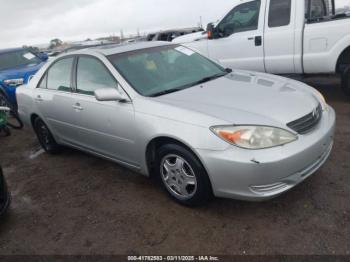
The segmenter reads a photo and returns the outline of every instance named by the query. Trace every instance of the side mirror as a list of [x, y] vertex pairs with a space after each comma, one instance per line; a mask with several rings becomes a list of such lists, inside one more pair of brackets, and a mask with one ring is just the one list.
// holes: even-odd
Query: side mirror
[[209, 23], [207, 26], [207, 29], [206, 30], [208, 35], [208, 39], [213, 39], [214, 37], [214, 32], [215, 28], [213, 23]]
[[95, 92], [94, 92], [96, 100], [101, 101], [113, 101], [126, 102], [130, 102], [130, 100], [125, 94], [120, 92], [115, 88], [102, 88], [95, 90]]

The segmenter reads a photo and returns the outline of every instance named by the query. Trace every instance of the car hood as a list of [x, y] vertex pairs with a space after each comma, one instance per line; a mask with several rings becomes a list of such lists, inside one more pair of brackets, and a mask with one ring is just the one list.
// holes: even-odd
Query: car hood
[[207, 32], [200, 31], [202, 32], [198, 32], [185, 35], [176, 38], [172, 41], [173, 43], [182, 44], [187, 43], [195, 41], [198, 41], [204, 39], [208, 39]]
[[[207, 83], [174, 93], [155, 98], [159, 102], [169, 105], [203, 114], [217, 119], [226, 124], [246, 124], [271, 125], [283, 127], [288, 123], [304, 116], [308, 114], [314, 110], [320, 102], [316, 96], [312, 88], [296, 81], [264, 74], [246, 72], [242, 71], [234, 71], [233, 73], [226, 76]], [[185, 117], [179, 116], [180, 120]]]
[[31, 75], [34, 75], [45, 63], [44, 61], [43, 63], [35, 64], [36, 65], [23, 66], [15, 68], [8, 69], [0, 71], [0, 79], [1, 83], [2, 81], [7, 79], [24, 78], [25, 82], [27, 82], [27, 81]]

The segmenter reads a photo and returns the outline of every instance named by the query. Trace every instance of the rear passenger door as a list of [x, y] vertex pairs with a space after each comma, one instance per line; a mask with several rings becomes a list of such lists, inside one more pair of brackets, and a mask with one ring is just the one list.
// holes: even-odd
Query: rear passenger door
[[135, 164], [135, 121], [133, 104], [114, 101], [97, 101], [94, 95], [94, 91], [101, 88], [114, 88], [119, 89], [119, 92], [125, 92], [120, 86], [114, 77], [103, 63], [95, 57], [85, 55], [78, 58], [76, 70], [76, 88], [74, 96], [75, 113], [77, 118], [77, 124], [79, 127], [79, 146], [121, 162], [129, 164]]
[[72, 86], [72, 71], [75, 57], [71, 57], [63, 58], [52, 64], [42, 78], [34, 92], [34, 99], [41, 116], [49, 127], [55, 137], [61, 141], [70, 143], [74, 142], [78, 139], [76, 123], [76, 117], [73, 113]]
[[[299, 31], [295, 30], [295, 19], [296, 21], [295, 12], [296, 4], [297, 0], [270, 0], [267, 9], [265, 20], [265, 31], [264, 29], [265, 40], [264, 50], [265, 56], [265, 66], [266, 72], [278, 74], [289, 73], [298, 73], [298, 68], [295, 67], [294, 59], [295, 49], [301, 55], [302, 51], [301, 48], [302, 39], [296, 43], [296, 36], [302, 36], [302, 26]], [[301, 62], [301, 57], [300, 55], [299, 61]], [[302, 22], [305, 19], [301, 18]]]

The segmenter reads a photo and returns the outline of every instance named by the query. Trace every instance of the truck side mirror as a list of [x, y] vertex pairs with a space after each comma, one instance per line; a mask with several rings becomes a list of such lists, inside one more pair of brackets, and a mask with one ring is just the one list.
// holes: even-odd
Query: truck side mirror
[[214, 32], [215, 28], [213, 23], [209, 23], [207, 26], [207, 29], [206, 30], [208, 35], [208, 39], [214, 39]]

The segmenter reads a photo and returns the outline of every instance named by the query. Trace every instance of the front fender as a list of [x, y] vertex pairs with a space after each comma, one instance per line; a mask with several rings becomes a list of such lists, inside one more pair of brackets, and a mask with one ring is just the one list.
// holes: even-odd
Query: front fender
[[179, 142], [185, 145], [193, 151], [200, 160], [200, 156], [196, 153], [198, 149], [218, 151], [226, 150], [230, 145], [219, 138], [211, 132], [209, 128], [204, 127], [181, 122], [165, 118], [149, 115], [143, 115], [141, 116], [136, 116], [137, 125], [139, 130], [138, 134], [137, 143], [140, 149], [138, 153], [138, 159], [140, 159], [140, 166], [142, 174], [148, 175], [148, 171], [146, 153], [147, 148], [150, 142], [156, 138], [161, 137], [170, 138]]

